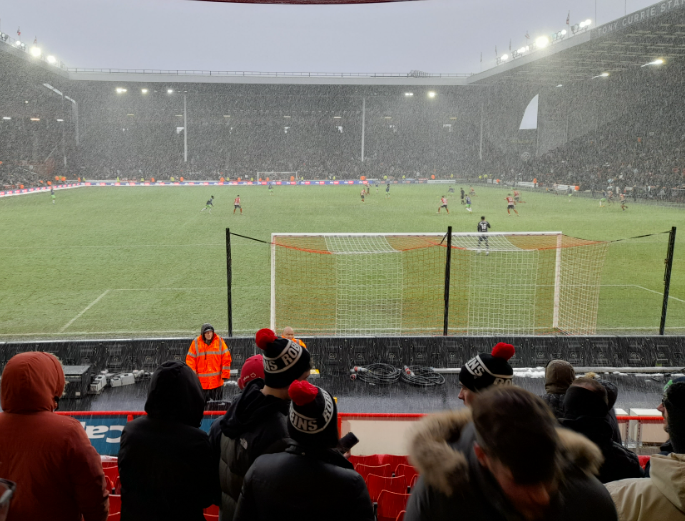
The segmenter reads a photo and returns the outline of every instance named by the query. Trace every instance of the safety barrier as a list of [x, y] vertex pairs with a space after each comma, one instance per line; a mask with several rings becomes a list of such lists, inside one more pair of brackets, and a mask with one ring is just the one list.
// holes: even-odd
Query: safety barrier
[[[341, 436], [352, 430], [361, 442], [351, 451], [356, 455], [378, 454], [407, 454], [405, 441], [413, 423], [423, 418], [426, 414], [416, 413], [352, 413], [338, 412], [338, 429]], [[73, 417], [80, 421], [89, 439], [100, 455], [118, 455], [121, 433], [126, 423], [147, 413], [140, 411], [59, 411], [55, 414]], [[622, 415], [617, 417], [620, 425], [625, 425], [624, 443], [630, 447], [641, 447], [643, 424], [663, 424], [663, 418], [650, 416], [626, 416]], [[225, 411], [206, 411], [200, 428], [207, 432], [216, 418], [225, 414]], [[629, 436], [628, 426], [636, 424], [637, 436]]]

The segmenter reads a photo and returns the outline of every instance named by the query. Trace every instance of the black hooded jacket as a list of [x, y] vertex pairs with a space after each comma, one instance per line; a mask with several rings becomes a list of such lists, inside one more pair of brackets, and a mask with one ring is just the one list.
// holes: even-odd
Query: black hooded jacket
[[612, 427], [608, 417], [608, 405], [593, 392], [581, 387], [573, 386], [567, 391], [564, 404], [566, 417], [560, 421], [563, 426], [583, 435], [598, 446], [604, 458], [604, 462], [599, 470], [598, 479], [603, 483], [630, 478], [639, 478], [644, 477], [644, 473], [639, 463], [638, 456], [612, 439]]
[[235, 516], [235, 521], [269, 521], [279, 519], [290, 519], [294, 520], [315, 519], [330, 521], [374, 521], [373, 507], [364, 479], [354, 469], [351, 463], [335, 450], [317, 448], [294, 442], [285, 452], [260, 456], [247, 473]]
[[204, 521], [202, 509], [218, 501], [219, 494], [216, 461], [212, 456], [208, 435], [199, 428], [203, 417], [204, 399], [200, 383], [195, 373], [184, 363], [176, 361], [164, 362], [153, 374], [145, 407], [148, 416], [139, 418], [126, 424], [122, 434], [119, 455], [119, 467], [122, 489], [122, 521], [174, 521]]
[[265, 395], [261, 392], [265, 384], [263, 379], [256, 379], [249, 382], [243, 391], [232, 403], [224, 417], [212, 425], [210, 436], [214, 445], [214, 453], [220, 453], [219, 470], [221, 489], [221, 521], [229, 521], [234, 518], [236, 505], [243, 485], [243, 480], [253, 462], [263, 454], [282, 452], [290, 443], [287, 425], [287, 417], [291, 401]]

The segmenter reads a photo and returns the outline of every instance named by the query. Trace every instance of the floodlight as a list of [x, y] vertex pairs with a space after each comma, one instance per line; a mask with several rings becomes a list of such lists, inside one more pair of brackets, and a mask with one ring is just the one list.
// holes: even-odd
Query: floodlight
[[433, 91], [429, 91], [428, 93], [428, 97], [430, 98], [434, 98], [436, 95], [437, 94]]
[[564, 86], [561, 84], [560, 84], [556, 86], [557, 88], [562, 87]]
[[602, 77], [608, 77], [609, 75], [609, 73], [608, 72], [604, 72], [599, 75]]
[[37, 58], [41, 56], [42, 52], [42, 51], [39, 47], [35, 46], [33, 46], [32, 48], [31, 46], [30, 53], [31, 55]]
[[538, 48], [542, 48], [546, 47], [549, 43], [549, 39], [545, 36], [540, 36], [542, 37], [538, 37], [535, 41], [535, 43]]
[[18, 40], [16, 41], [15, 41], [14, 45], [17, 47], [21, 46], [21, 42]]
[[414, 94], [411, 92], [405, 92], [405, 97], [412, 97]]
[[563, 29], [560, 34], [563, 36], [565, 36], [567, 33], [568, 32], [564, 29]]
[[503, 61], [507, 61], [509, 58], [508, 54], [504, 54], [503, 56], [502, 54], [501, 60]]
[[174, 92], [173, 89], [167, 89], [167, 93], [170, 94], [172, 94]]
[[389, 116], [385, 116], [384, 119], [393, 119]]
[[341, 116], [334, 116], [333, 119], [341, 119]]
[[11, 117], [6, 117], [6, 116], [1, 119], [5, 120], [11, 120]]
[[64, 120], [63, 119], [59, 119], [59, 118], [55, 120], [58, 122], [63, 122]]
[[287, 115], [285, 116], [283, 117], [285, 118], [291, 118], [291, 116]]
[[141, 89], [142, 94], [146, 94], [150, 91], [146, 88], [142, 88], [144, 89]]
[[174, 116], [178, 117], [183, 117], [183, 115], [181, 114], [178, 114]]
[[29, 119], [32, 121], [40, 121], [40, 118], [33, 117]]
[[659, 65], [664, 63], [664, 60], [659, 58], [659, 59], [653, 61], [652, 63], [655, 65]]
[[58, 61], [57, 60], [54, 56], [50, 55], [49, 54], [46, 58], [46, 61], [50, 64], [54, 64]]
[[116, 91], [119, 94], [126, 93], [127, 91], [127, 89], [125, 88], [118, 87], [117, 86]]
[[526, 51], [526, 47], [522, 47], [518, 49], [517, 50], [516, 52], [520, 54], [524, 53]]
[[226, 118], [230, 118], [230, 115], [225, 115], [222, 117]]
[[586, 27], [587, 26], [591, 25], [592, 22], [591, 19], [587, 19], [585, 22]]

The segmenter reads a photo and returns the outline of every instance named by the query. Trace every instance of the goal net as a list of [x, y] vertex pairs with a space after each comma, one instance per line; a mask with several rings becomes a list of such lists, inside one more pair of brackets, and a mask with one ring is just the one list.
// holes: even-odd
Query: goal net
[[[278, 330], [290, 325], [303, 336], [365, 336], [443, 334], [447, 254], [447, 237], [443, 234], [272, 234], [271, 327]], [[601, 274], [608, 243], [567, 237], [559, 232], [521, 233], [454, 233], [451, 238], [449, 280], [448, 333], [455, 335], [486, 335], [595, 334]]]

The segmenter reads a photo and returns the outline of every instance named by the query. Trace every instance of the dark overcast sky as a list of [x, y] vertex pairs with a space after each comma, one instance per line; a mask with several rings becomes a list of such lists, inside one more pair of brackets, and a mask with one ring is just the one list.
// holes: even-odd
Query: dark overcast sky
[[36, 36], [40, 45], [72, 67], [86, 67], [219, 70], [229, 71], [338, 72], [407, 72], [411, 70], [470, 73], [481, 70], [480, 55], [483, 51], [483, 69], [494, 66], [495, 46], [501, 54], [507, 50], [511, 39], [513, 48], [523, 45], [527, 29], [532, 38], [564, 28], [567, 12], [571, 9], [571, 24], [589, 18], [595, 21], [595, 4], [599, 25], [621, 17], [626, 9], [629, 13], [655, 2], [642, 0], [533, 0], [514, 1], [476, 0], [432, 0], [351, 6], [307, 6], [235, 4], [177, 0], [22, 0], [5, 2], [0, 8], [1, 29], [15, 38], [19, 25], [22, 33], [21, 40], [31, 44]]

